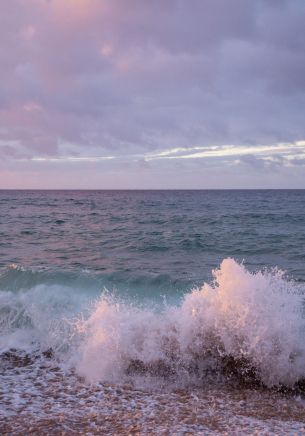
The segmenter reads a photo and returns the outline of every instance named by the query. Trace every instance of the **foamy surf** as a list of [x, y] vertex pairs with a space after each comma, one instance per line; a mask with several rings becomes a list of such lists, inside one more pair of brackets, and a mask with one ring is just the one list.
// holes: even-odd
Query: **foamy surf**
[[303, 288], [292, 281], [287, 280], [280, 270], [250, 272], [242, 265], [231, 259], [225, 259], [213, 273], [214, 279], [211, 284], [207, 284], [186, 294], [179, 305], [169, 306], [165, 304], [145, 306], [129, 302], [105, 291], [96, 300], [93, 294], [82, 293], [65, 286], [40, 284], [30, 289], [21, 289], [15, 292], [1, 291], [0, 296], [0, 347], [3, 353], [11, 349], [34, 353], [50, 350], [59, 363], [73, 368], [89, 382], [126, 382], [133, 377], [138, 380], [158, 378], [169, 379], [170, 383], [193, 384], [204, 384], [206, 380], [218, 379], [220, 375], [226, 377], [236, 377], [247, 382], [256, 382], [268, 387], [284, 385], [290, 388], [305, 377], [305, 347], [304, 343], [305, 325], [303, 305]]
[[78, 351], [77, 371], [89, 380], [105, 380], [118, 381], [131, 374], [174, 376], [179, 380], [204, 383], [206, 377], [224, 373], [236, 373], [242, 378], [255, 380], [269, 387], [279, 385], [292, 386], [305, 376], [305, 348], [304, 343], [305, 323], [303, 309], [303, 290], [293, 282], [285, 280], [281, 271], [249, 273], [243, 265], [237, 263], [232, 259], [225, 259], [218, 270], [214, 271], [214, 282], [194, 290], [185, 296], [179, 307], [164, 307], [160, 312], [125, 304], [104, 296], [97, 301], [94, 309], [89, 318], [76, 324], [76, 328], [84, 337]]

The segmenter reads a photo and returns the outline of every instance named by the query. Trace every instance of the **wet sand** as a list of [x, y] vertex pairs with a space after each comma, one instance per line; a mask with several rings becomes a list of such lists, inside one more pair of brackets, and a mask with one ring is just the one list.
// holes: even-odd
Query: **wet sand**
[[133, 385], [98, 384], [90, 385], [71, 371], [64, 371], [52, 363], [41, 360], [16, 368], [8, 365], [1, 369], [0, 404], [0, 434], [66, 435], [95, 434], [119, 435], [132, 434], [163, 435], [252, 434], [305, 434], [305, 401], [299, 396], [294, 396], [261, 389], [250, 389], [220, 385], [209, 385], [189, 389], [158, 389], [140, 388]]

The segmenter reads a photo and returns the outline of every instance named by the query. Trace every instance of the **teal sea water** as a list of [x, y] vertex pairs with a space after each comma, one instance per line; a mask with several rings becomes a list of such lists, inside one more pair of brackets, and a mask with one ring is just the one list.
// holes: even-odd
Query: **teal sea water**
[[[59, 371], [66, 384], [76, 376], [88, 383], [134, 383], [138, 386], [173, 385], [191, 390], [216, 381], [224, 386], [233, 379], [269, 389], [284, 386], [292, 390], [305, 379], [305, 319], [304, 315], [305, 245], [305, 190], [259, 191], [235, 191], [0, 191], [0, 367], [5, 375], [0, 383], [2, 392], [9, 392], [19, 386], [13, 397], [3, 395], [0, 416], [13, 416], [24, 407], [24, 395], [37, 400], [30, 412], [41, 417], [40, 398], [33, 387], [37, 380], [47, 389], [57, 417], [57, 388], [51, 380], [48, 368]], [[71, 394], [67, 411], [73, 409], [74, 398]]]

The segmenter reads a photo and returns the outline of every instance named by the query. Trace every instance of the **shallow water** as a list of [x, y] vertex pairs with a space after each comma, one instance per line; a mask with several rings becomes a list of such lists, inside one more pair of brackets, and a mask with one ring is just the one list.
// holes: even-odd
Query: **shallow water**
[[3, 433], [82, 433], [207, 434], [299, 433], [304, 431], [305, 327], [304, 294], [305, 191], [164, 191], [138, 192], [68, 191], [58, 192], [0, 191], [0, 368], [0, 426]]

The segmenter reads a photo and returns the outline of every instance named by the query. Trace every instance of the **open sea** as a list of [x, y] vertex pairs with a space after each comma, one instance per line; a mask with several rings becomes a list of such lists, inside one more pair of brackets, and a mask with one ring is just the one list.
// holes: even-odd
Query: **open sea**
[[226, 434], [300, 434], [305, 432], [305, 190], [202, 190], [196, 191], [0, 191], [0, 434], [89, 434], [189, 435]]

